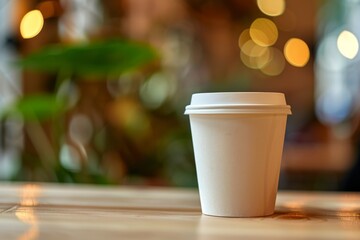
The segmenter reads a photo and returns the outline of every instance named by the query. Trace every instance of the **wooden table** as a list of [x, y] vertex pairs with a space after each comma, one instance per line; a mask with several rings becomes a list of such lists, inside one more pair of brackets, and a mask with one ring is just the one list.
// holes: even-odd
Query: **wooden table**
[[168, 188], [122, 187], [105, 187], [81, 185], [70, 186], [51, 184], [22, 184], [0, 183], [0, 240], [29, 240], [42, 239], [53, 240], [58, 239], [64, 240], [77, 239], [81, 240], [102, 239], [197, 239], [201, 240], [224, 239], [350, 239], [360, 239], [360, 194], [351, 194], [308, 192], [280, 192], [278, 196], [275, 215], [262, 218], [224, 218], [205, 216], [201, 214], [198, 194], [196, 190]]

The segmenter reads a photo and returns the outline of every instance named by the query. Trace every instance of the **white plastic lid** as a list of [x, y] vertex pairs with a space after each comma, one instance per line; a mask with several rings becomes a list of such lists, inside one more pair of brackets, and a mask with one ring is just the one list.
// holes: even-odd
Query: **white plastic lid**
[[215, 93], [197, 93], [192, 95], [191, 102], [186, 108], [185, 114], [223, 114], [252, 113], [291, 114], [290, 106], [286, 104], [285, 96], [283, 93], [265, 92], [219, 92]]

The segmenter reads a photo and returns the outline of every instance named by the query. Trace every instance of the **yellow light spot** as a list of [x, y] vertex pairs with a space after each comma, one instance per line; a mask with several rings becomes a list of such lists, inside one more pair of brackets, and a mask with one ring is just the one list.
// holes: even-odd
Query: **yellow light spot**
[[270, 46], [274, 44], [277, 41], [278, 37], [278, 31], [276, 26], [275, 23], [268, 19], [262, 18], [258, 18], [251, 24], [250, 31], [250, 35], [252, 40], [257, 44], [261, 46]]
[[240, 56], [242, 61], [246, 66], [250, 68], [257, 69], [261, 68], [265, 65], [266, 65], [270, 58], [270, 52], [268, 48], [269, 47], [263, 47], [256, 44], [251, 40], [248, 40], [244, 45], [243, 43], [241, 50], [241, 54]]
[[285, 10], [285, 0], [257, 0], [257, 4], [260, 10], [265, 14], [271, 16], [278, 16], [282, 14]]
[[241, 49], [243, 45], [251, 39], [250, 36], [250, 34], [249, 29], [244, 29], [246, 30], [243, 30], [239, 37], [238, 42], [239, 48]]
[[35, 211], [34, 207], [38, 205], [37, 199], [40, 195], [42, 191], [41, 187], [37, 185], [33, 184], [25, 184], [20, 190], [21, 197], [20, 206], [16, 209], [15, 216], [21, 221], [26, 224], [31, 225], [26, 232], [25, 232], [16, 239], [21, 240], [29, 240], [38, 239], [39, 233], [38, 218]]
[[39, 34], [39, 33], [42, 29], [44, 23], [44, 19], [40, 11], [38, 10], [33, 10], [29, 12], [22, 18], [20, 25], [20, 32], [23, 38], [26, 39], [32, 38]]
[[290, 38], [286, 43], [284, 47], [284, 54], [287, 61], [292, 65], [296, 67], [302, 67], [306, 65], [309, 60], [310, 56], [310, 52], [309, 48], [306, 43], [302, 40], [297, 38]]
[[273, 48], [269, 48], [270, 54], [270, 58], [266, 65], [265, 65], [260, 69], [263, 74], [270, 76], [277, 76], [281, 74], [284, 70], [285, 66], [285, 60], [280, 50]]
[[108, 111], [108, 115], [109, 119], [114, 126], [122, 130], [130, 137], [139, 140], [147, 136], [151, 133], [151, 123], [149, 118], [145, 110], [142, 105], [141, 105], [133, 99], [124, 97], [113, 102], [109, 107]]
[[349, 59], [354, 59], [358, 53], [359, 47], [359, 43], [357, 38], [352, 32], [346, 31], [342, 31], [344, 32], [341, 32], [337, 39], [337, 45], [338, 49], [343, 56]]

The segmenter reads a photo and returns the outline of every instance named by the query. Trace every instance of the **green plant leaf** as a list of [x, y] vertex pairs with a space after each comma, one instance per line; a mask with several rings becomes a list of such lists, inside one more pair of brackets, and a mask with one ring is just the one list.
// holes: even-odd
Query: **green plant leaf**
[[17, 63], [24, 68], [45, 72], [59, 73], [61, 71], [66, 71], [81, 76], [96, 76], [100, 77], [112, 75], [118, 75], [123, 73], [140, 67], [151, 62], [159, 57], [154, 49], [147, 45], [130, 41], [120, 40], [108, 40], [100, 42], [87, 43], [72, 45], [56, 45], [47, 47], [37, 52], [27, 56]]
[[13, 115], [21, 115], [25, 120], [44, 120], [58, 115], [65, 111], [65, 107], [64, 103], [56, 98], [55, 96], [47, 94], [37, 95], [25, 96], [21, 98], [8, 108], [0, 114], [0, 118]]

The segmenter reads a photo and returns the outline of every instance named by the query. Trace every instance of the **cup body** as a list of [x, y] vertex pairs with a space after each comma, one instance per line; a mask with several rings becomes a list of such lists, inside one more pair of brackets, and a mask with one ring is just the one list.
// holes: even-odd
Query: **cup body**
[[[212, 101], [208, 93], [203, 96], [193, 96], [192, 104], [188, 106], [185, 114], [189, 114], [195, 158], [202, 212], [207, 215], [231, 217], [250, 217], [271, 215], [274, 211], [282, 154], [287, 116], [291, 110], [286, 104], [282, 94], [283, 101], [273, 101], [269, 100], [271, 94], [267, 93], [219, 93], [213, 94], [217, 99]], [[246, 101], [240, 95], [255, 96], [255, 100], [250, 98], [250, 102], [242, 103]], [[222, 102], [221, 94], [226, 95], [227, 103]], [[261, 96], [261, 102], [255, 101]], [[203, 104], [208, 102], [212, 104]]]

